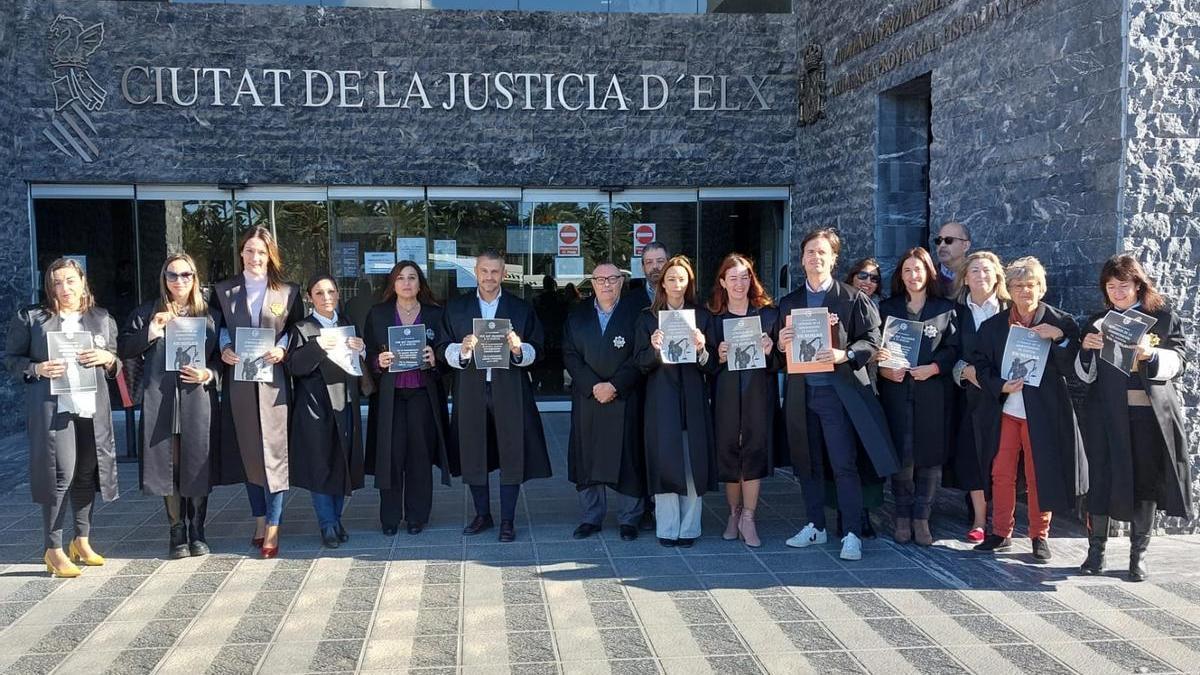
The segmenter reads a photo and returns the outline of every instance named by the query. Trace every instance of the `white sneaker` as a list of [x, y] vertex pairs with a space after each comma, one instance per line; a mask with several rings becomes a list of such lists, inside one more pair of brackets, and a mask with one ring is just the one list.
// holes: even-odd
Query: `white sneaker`
[[804, 548], [816, 544], [825, 544], [827, 541], [827, 535], [826, 531], [817, 529], [814, 524], [810, 522], [800, 531], [785, 542], [787, 546], [795, 548]]
[[862, 556], [862, 543], [858, 536], [848, 532], [842, 539], [842, 546], [840, 554], [840, 559], [854, 561], [861, 560]]

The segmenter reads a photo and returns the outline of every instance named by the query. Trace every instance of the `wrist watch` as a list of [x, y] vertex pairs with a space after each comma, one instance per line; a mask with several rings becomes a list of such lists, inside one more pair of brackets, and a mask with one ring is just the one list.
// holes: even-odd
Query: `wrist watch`
[[853, 349], [850, 349], [846, 351], [846, 355], [847, 361], [854, 361], [855, 357], [855, 353]]

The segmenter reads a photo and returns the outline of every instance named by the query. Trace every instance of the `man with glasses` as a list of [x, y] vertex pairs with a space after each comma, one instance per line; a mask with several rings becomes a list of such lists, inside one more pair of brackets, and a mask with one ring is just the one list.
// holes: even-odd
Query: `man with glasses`
[[618, 520], [621, 540], [636, 540], [639, 521], [643, 515], [645, 489], [641, 426], [641, 374], [634, 361], [634, 330], [640, 310], [633, 301], [620, 299], [624, 276], [616, 266], [608, 262], [597, 265], [592, 274], [594, 301], [581, 303], [569, 315], [564, 329], [563, 358], [572, 380], [571, 426], [568, 450], [568, 478], [576, 484], [582, 513], [581, 522], [573, 534], [576, 539], [587, 538], [600, 531], [607, 509], [607, 487], [621, 494]]
[[967, 226], [958, 222], [951, 221], [944, 224], [939, 231], [938, 235], [932, 240], [939, 263], [939, 282], [945, 297], [951, 298], [953, 292], [955, 279], [960, 270], [971, 247], [971, 239]]

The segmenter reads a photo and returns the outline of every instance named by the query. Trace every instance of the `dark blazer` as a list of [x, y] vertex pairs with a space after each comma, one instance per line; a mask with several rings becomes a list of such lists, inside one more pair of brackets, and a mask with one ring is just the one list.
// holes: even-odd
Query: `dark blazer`
[[[886, 416], [894, 445], [900, 455], [904, 454], [906, 437], [911, 432], [913, 436], [912, 458], [916, 467], [940, 467], [950, 455], [955, 421], [953, 417], [954, 388], [952, 370], [959, 357], [955, 305], [944, 298], [928, 297], [918, 319], [925, 325], [916, 365], [937, 364], [940, 373], [926, 380], [917, 381], [907, 372], [902, 383], [895, 383], [880, 375], [878, 379], [879, 398]], [[879, 308], [881, 319], [885, 324], [888, 317], [908, 320], [907, 298], [903, 293], [881, 301]]]
[[[998, 429], [992, 429], [1000, 420], [999, 402], [983, 393], [979, 388], [964, 379], [957, 383], [956, 417], [958, 422], [953, 453], [953, 482], [955, 487], [965, 490], [983, 490], [989, 496], [991, 492], [991, 467], [997, 448], [989, 445], [987, 439], [998, 436]], [[979, 345], [978, 330], [972, 312], [963, 298], [956, 305], [956, 321], [959, 346], [959, 359], [965, 365], [972, 365], [971, 358]], [[998, 299], [1001, 312], [1009, 307], [1009, 302]]]
[[[883, 411], [871, 385], [866, 366], [873, 358], [880, 345], [880, 319], [875, 305], [866, 295], [850, 286], [835, 280], [821, 304], [839, 317], [832, 331], [834, 343], [839, 349], [854, 350], [854, 359], [834, 366], [832, 387], [845, 409], [878, 477], [885, 477], [898, 472], [900, 466]], [[794, 473], [807, 478], [810, 470], [809, 452], [822, 452], [823, 448], [809, 448], [805, 374], [789, 374], [785, 379], [784, 412], [787, 445]], [[807, 307], [807, 283], [801, 279], [799, 288], [781, 299], [773, 337], [778, 336], [792, 310]]]
[[[626, 495], [640, 497], [645, 494], [642, 428], [641, 373], [635, 361], [636, 324], [641, 311], [631, 299], [622, 298], [614, 309], [605, 331], [601, 332], [598, 313], [593, 300], [584, 301], [572, 311], [566, 321], [563, 342], [563, 362], [571, 377], [571, 426], [568, 449], [568, 479], [580, 486], [607, 485]], [[606, 381], [617, 389], [617, 398], [605, 404], [598, 403], [592, 396], [592, 387]]]
[[[348, 495], [364, 484], [363, 452], [359, 378], [333, 362], [317, 341], [323, 326], [311, 315], [293, 325], [290, 331], [288, 355], [285, 362], [286, 370], [293, 377], [294, 395], [288, 448], [290, 480], [293, 485], [323, 494]], [[346, 317], [338, 315], [338, 327], [353, 327], [354, 323]]]
[[[235, 381], [233, 367], [226, 367], [222, 383], [221, 450], [217, 472], [220, 485], [247, 482], [266, 487], [271, 492], [286, 490], [289, 485], [288, 439], [289, 433], [290, 383], [281, 362], [273, 367], [273, 383]], [[218, 335], [222, 328], [227, 329], [231, 341], [236, 345], [236, 327], [252, 327], [243, 274], [215, 284], [211, 306]], [[298, 285], [288, 283], [275, 290], [268, 287], [260, 314], [259, 327], [274, 329], [277, 341], [290, 327], [305, 316]]]
[[[58, 396], [50, 394], [51, 380], [34, 376], [33, 369], [36, 364], [49, 360], [47, 334], [61, 330], [61, 318], [46, 307], [33, 306], [20, 309], [10, 323], [6, 341], [6, 365], [11, 375], [25, 384], [26, 421], [30, 447], [29, 454], [31, 491], [34, 502], [47, 504], [55, 500], [58, 453], [55, 446], [75, 447], [75, 435], [56, 433], [60, 419], [57, 413]], [[119, 496], [116, 459], [109, 392], [103, 380], [115, 378], [121, 367], [119, 359], [111, 373], [97, 368], [96, 413], [93, 419], [94, 439], [98, 462], [99, 489], [105, 502], [115, 500]], [[118, 340], [117, 325], [105, 309], [94, 307], [81, 315], [82, 328], [92, 333], [96, 348], [105, 349], [115, 354]]]
[[[1041, 302], [1036, 310], [1032, 325], [1051, 324], [1064, 332], [1064, 339], [1051, 345], [1049, 359], [1039, 387], [1025, 386], [1022, 391], [1037, 482], [1039, 507], [1046, 512], [1073, 509], [1077, 497], [1087, 492], [1088, 480], [1087, 461], [1066, 377], [1071, 372], [1079, 346], [1078, 327], [1070, 314]], [[972, 358], [984, 394], [1001, 405], [994, 408], [996, 418], [987, 426], [991, 435], [984, 440], [988, 449], [998, 448], [1003, 404], [1009, 395], [1000, 391], [1007, 380], [1000, 372], [1010, 324], [1011, 307], [986, 321], [980, 329], [978, 346]]]
[[[379, 381], [376, 393], [372, 395], [371, 409], [372, 413], [368, 422], [367, 471], [375, 476], [375, 486], [380, 489], [390, 489], [400, 487], [392, 484], [393, 467], [405, 467], [406, 458], [395, 454], [392, 436], [396, 373], [380, 372], [377, 367], [379, 355], [389, 349], [388, 328], [396, 325], [394, 301], [386, 301], [374, 305], [367, 314], [365, 336], [371, 374]], [[446, 388], [447, 366], [435, 347], [438, 365], [425, 371], [425, 391], [428, 396], [429, 412], [437, 431], [434, 448], [428, 450], [433, 464], [441, 468], [441, 484], [450, 485], [450, 475], [460, 475], [461, 469], [449, 461], [447, 436], [449, 421]], [[440, 332], [444, 326], [444, 312], [440, 306], [421, 304], [420, 319], [425, 327], [427, 344], [434, 347], [442, 341]]]
[[[213, 457], [219, 450], [218, 404], [219, 374], [223, 371], [215, 324], [211, 312], [205, 315], [207, 326], [204, 361], [214, 377], [204, 384], [187, 384], [181, 381], [178, 372], [166, 370], [166, 336], [150, 340], [150, 326], [157, 311], [158, 300], [143, 304], [132, 313], [126, 326], [119, 336], [119, 356], [125, 360], [141, 360], [141, 399], [142, 409], [140, 442], [141, 487], [148, 494], [166, 496], [174, 494], [176, 469], [179, 477], [178, 493], [184, 497], [203, 497], [211, 491], [214, 470]], [[180, 467], [174, 467], [174, 431], [178, 427], [180, 436]]]
[[[1127, 521], [1132, 520], [1137, 499], [1134, 488], [1134, 447], [1131, 435], [1128, 395], [1129, 379], [1124, 373], [1099, 357], [1096, 351], [1080, 351], [1077, 371], [1088, 386], [1085, 399], [1086, 421], [1084, 432], [1090, 478], [1087, 502], [1089, 512]], [[1163, 362], [1169, 356], [1160, 353], [1157, 359], [1138, 363], [1141, 386], [1149, 398], [1166, 451], [1157, 463], [1161, 470], [1157, 480], [1157, 505], [1170, 516], [1191, 518], [1193, 510], [1191, 477], [1186, 429], [1176, 382], [1185, 371], [1187, 347], [1181, 320], [1173, 311], [1165, 308], [1149, 314], [1158, 320], [1149, 333], [1158, 341], [1156, 349], [1171, 352], [1178, 366], [1169, 376]], [[1107, 309], [1089, 318], [1083, 327], [1083, 335], [1098, 332]]]

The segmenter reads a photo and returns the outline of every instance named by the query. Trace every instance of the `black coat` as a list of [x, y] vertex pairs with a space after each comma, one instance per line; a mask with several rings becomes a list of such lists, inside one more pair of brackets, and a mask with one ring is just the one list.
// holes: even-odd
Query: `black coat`
[[[360, 405], [359, 377], [346, 371], [331, 360], [317, 341], [323, 326], [311, 315], [295, 323], [290, 330], [289, 347], [285, 364], [287, 372], [293, 379], [293, 404], [290, 424], [289, 461], [291, 484], [317, 493], [333, 495], [349, 495], [364, 484], [362, 428]], [[353, 322], [346, 317], [338, 315], [338, 327], [354, 327]]]
[[[33, 501], [42, 504], [53, 503], [56, 496], [56, 444], [75, 446], [75, 437], [70, 434], [55, 433], [58, 397], [51, 394], [51, 379], [35, 377], [32, 371], [35, 364], [49, 360], [47, 333], [61, 330], [61, 318], [46, 307], [33, 306], [20, 309], [10, 323], [6, 341], [5, 363], [11, 375], [26, 385], [24, 393], [29, 450], [30, 484]], [[112, 373], [97, 367], [96, 413], [93, 419], [93, 431], [98, 464], [98, 487], [104, 501], [113, 501], [119, 497], [117, 467], [109, 392], [105, 378], [114, 379], [123, 367], [118, 359]], [[94, 307], [81, 315], [82, 330], [92, 332], [95, 346], [116, 353], [117, 329], [115, 322], [105, 309]]]
[[646, 290], [647, 279], [643, 278], [631, 280], [623, 292], [622, 297], [622, 301], [626, 301], [639, 310], [644, 309], [650, 306], [651, 300]]
[[[1090, 479], [1087, 502], [1089, 512], [1128, 521], [1133, 519], [1135, 503], [1133, 450], [1127, 394], [1128, 379], [1124, 373], [1099, 357], [1098, 353], [1080, 351], [1081, 376], [1090, 371], [1094, 377], [1088, 385], [1085, 401], [1086, 421], [1084, 430]], [[1192, 495], [1187, 436], [1175, 381], [1186, 369], [1185, 353], [1187, 349], [1180, 319], [1174, 312], [1166, 308], [1149, 314], [1158, 320], [1149, 333], [1158, 338], [1157, 349], [1174, 351], [1180, 366], [1170, 379], [1159, 379], [1163, 356], [1154, 362], [1139, 362], [1142, 386], [1149, 398], [1165, 444], [1166, 454], [1158, 463], [1161, 471], [1157, 481], [1157, 504], [1168, 516], [1192, 518]], [[1097, 332], [1107, 310], [1089, 318], [1083, 329], [1083, 335]]]
[[[985, 439], [998, 438], [1000, 414], [1000, 403], [995, 399], [986, 395], [972, 383], [962, 380], [956, 387], [955, 417], [958, 421], [952, 462], [955, 487], [965, 490], [983, 490], [990, 497], [991, 489], [991, 467], [997, 448]], [[969, 306], [963, 301], [956, 305], [956, 321], [959, 346], [959, 359], [969, 366], [971, 357], [978, 348], [978, 329]], [[1000, 299], [1000, 310], [1008, 309], [1008, 303]]]
[[[778, 459], [779, 441], [782, 437], [782, 417], [779, 410], [778, 370], [781, 362], [776, 356], [776, 349], [766, 358], [767, 368], [744, 371], [732, 371], [716, 357], [720, 344], [725, 341], [724, 321], [743, 317], [727, 312], [712, 317], [706, 339], [712, 357], [718, 360], [712, 379], [712, 395], [715, 445], [720, 480], [726, 482], [758, 479], [770, 476]], [[759, 316], [763, 330], [769, 335], [779, 319], [775, 307], [751, 308], [745, 316]]]
[[[955, 421], [953, 417], [954, 387], [952, 371], [959, 356], [955, 304], [943, 298], [928, 297], [917, 319], [925, 324], [916, 365], [937, 364], [940, 373], [923, 381], [915, 381], [910, 373], [906, 373], [903, 382], [895, 383], [880, 375], [878, 379], [879, 398], [887, 419], [893, 443], [898, 452], [903, 456], [906, 436], [910, 433], [908, 422], [913, 421], [912, 459], [916, 467], [940, 467], [950, 455]], [[899, 294], [880, 302], [880, 320], [885, 323], [888, 316], [908, 320], [907, 296]], [[910, 457], [901, 457], [906, 462]]]
[[[1077, 497], [1087, 492], [1088, 478], [1087, 461], [1066, 377], [1071, 370], [1079, 347], [1078, 327], [1070, 314], [1041, 302], [1038, 307], [1031, 325], [1050, 324], [1063, 331], [1066, 345], [1060, 340], [1051, 346], [1049, 359], [1039, 387], [1025, 386], [1022, 391], [1037, 480], [1038, 502], [1042, 511], [1050, 512], [1074, 508]], [[1002, 407], [1008, 396], [1000, 391], [1007, 379], [1000, 374], [1010, 323], [1011, 308], [996, 314], [980, 327], [978, 346], [970, 360], [975, 365], [983, 393], [998, 404], [994, 409], [994, 419], [988, 421], [989, 436], [985, 438], [986, 448], [994, 455], [999, 444]]]
[[[648, 494], [687, 494], [682, 439], [686, 429], [693, 483], [698, 495], [717, 488], [717, 475], [709, 393], [705, 378], [711, 371], [718, 357], [711, 350], [707, 364], [663, 364], [659, 352], [650, 344], [650, 337], [658, 328], [658, 315], [653, 309], [641, 310], [637, 323], [635, 362], [646, 376], [644, 418], [644, 435]], [[695, 311], [697, 328], [707, 333], [712, 316], [703, 308], [687, 306]]]
[[[375, 476], [375, 486], [380, 489], [393, 489], [401, 487], [393, 484], [394, 467], [405, 467], [406, 457], [396, 455], [396, 448], [392, 440], [396, 373], [380, 372], [377, 366], [379, 354], [389, 350], [388, 328], [397, 324], [395, 303], [389, 300], [373, 306], [367, 314], [365, 336], [370, 372], [377, 382], [376, 393], [372, 395], [368, 425], [366, 452], [366, 472]], [[447, 370], [442, 354], [437, 354], [438, 367], [425, 370], [425, 390], [429, 404], [428, 414], [433, 418], [436, 431], [436, 447], [429, 449], [428, 455], [441, 470], [441, 483], [450, 486], [450, 475], [458, 475], [462, 472], [458, 466], [451, 466], [448, 456], [447, 431], [450, 427], [445, 380]], [[439, 334], [444, 325], [444, 312], [440, 306], [422, 304], [419, 316], [426, 330], [427, 344], [434, 347], [442, 341]]]
[[213, 482], [213, 458], [219, 451], [219, 412], [217, 392], [220, 386], [219, 374], [222, 370], [216, 328], [211, 314], [204, 316], [207, 321], [205, 364], [214, 375], [206, 384], [188, 384], [181, 381], [178, 372], [166, 370], [166, 335], [151, 340], [148, 333], [159, 302], [151, 301], [140, 306], [133, 312], [118, 339], [118, 353], [123, 360], [141, 361], [141, 394], [140, 475], [142, 490], [151, 495], [168, 496], [176, 493], [173, 439], [177, 420], [180, 433], [180, 457], [178, 495], [191, 498], [207, 496]]
[[[450, 429], [450, 463], [460, 465], [464, 482], [470, 485], [487, 485], [489, 472], [499, 468], [501, 484], [520, 484], [531, 479], [551, 477], [552, 473], [541, 421], [536, 405], [528, 364], [492, 370], [491, 395], [495, 414], [496, 454], [489, 451], [485, 395], [486, 371], [469, 362], [464, 369], [454, 369], [452, 398], [454, 403]], [[443, 357], [448, 344], [458, 343], [473, 331], [473, 319], [482, 317], [477, 292], [471, 291], [449, 302], [444, 313], [437, 350]], [[495, 318], [508, 318], [520, 339], [539, 353], [543, 345], [543, 328], [532, 307], [519, 297], [502, 292]]]
[[[878, 311], [873, 303], [866, 295], [850, 286], [835, 280], [821, 304], [838, 317], [838, 324], [832, 327], [834, 343], [838, 348], [855, 351], [853, 360], [834, 366], [832, 387], [844, 407], [878, 477], [887, 477], [899, 471], [900, 466], [883, 411], [871, 385], [866, 365], [872, 360], [880, 345], [880, 323]], [[805, 374], [790, 374], [786, 377], [783, 409], [785, 420], [786, 442], [793, 470], [797, 476], [810, 477], [810, 451], [824, 452], [823, 448], [809, 449]], [[802, 281], [799, 288], [786, 296], [779, 302], [779, 315], [772, 335], [777, 338], [792, 310], [807, 307], [807, 283]]]
[[[640, 311], [631, 300], [621, 299], [613, 310], [605, 331], [601, 332], [598, 314], [593, 301], [582, 302], [570, 314], [566, 321], [563, 342], [563, 360], [572, 381], [571, 428], [567, 455], [569, 480], [580, 486], [607, 485], [628, 496], [639, 497], [645, 495], [642, 414], [641, 373], [634, 359], [636, 326]], [[592, 395], [592, 388], [603, 381], [616, 387], [617, 398], [601, 405]]]

